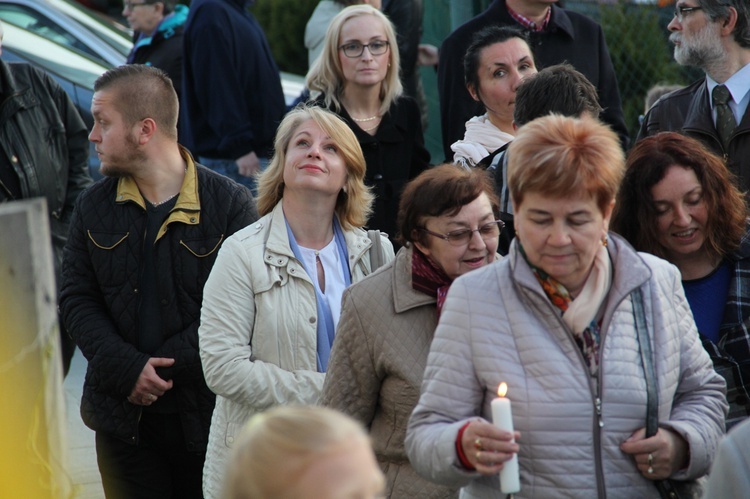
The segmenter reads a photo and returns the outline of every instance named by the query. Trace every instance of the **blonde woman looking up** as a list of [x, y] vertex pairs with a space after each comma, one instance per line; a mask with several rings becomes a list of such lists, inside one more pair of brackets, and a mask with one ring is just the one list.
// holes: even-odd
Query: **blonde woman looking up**
[[354, 133], [362, 148], [367, 166], [365, 181], [372, 189], [376, 199], [369, 227], [381, 230], [395, 238], [399, 196], [405, 184], [428, 167], [430, 158], [424, 144], [420, 110], [414, 100], [402, 95], [403, 91], [399, 76], [399, 53], [393, 26], [386, 16], [370, 5], [358, 5], [345, 8], [332, 21], [327, 32], [323, 52], [307, 75], [308, 89], [317, 94], [315, 102], [341, 116]]
[[[282, 121], [277, 132], [274, 158], [259, 179], [258, 211], [263, 217], [226, 240], [206, 284], [199, 333], [199, 347], [206, 382], [217, 398], [210, 431], [203, 485], [206, 498], [216, 498], [230, 448], [239, 429], [250, 416], [274, 406], [286, 404], [313, 404], [318, 401], [339, 316], [342, 293], [346, 287], [371, 273], [371, 241], [360, 227], [366, 223], [373, 197], [363, 182], [365, 167], [359, 144], [350, 129], [336, 115], [318, 107], [293, 109]], [[388, 263], [393, 257], [393, 248], [385, 237], [381, 237], [381, 260]]]
[[362, 427], [352, 419], [334, 410], [311, 406], [290, 406], [275, 408], [255, 416], [245, 425], [240, 434], [228, 468], [224, 495], [224, 499], [295, 499], [303, 497], [333, 499], [374, 499], [381, 496], [384, 486], [384, 477], [377, 464], [369, 440]]

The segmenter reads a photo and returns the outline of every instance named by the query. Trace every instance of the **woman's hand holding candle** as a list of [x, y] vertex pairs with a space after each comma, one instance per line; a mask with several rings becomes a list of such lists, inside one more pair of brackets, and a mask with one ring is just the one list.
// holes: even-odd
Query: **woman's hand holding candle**
[[480, 474], [491, 475], [499, 473], [502, 469], [505, 462], [512, 458], [514, 454], [518, 452], [519, 445], [512, 440], [521, 438], [519, 432], [512, 433], [498, 429], [495, 425], [483, 420], [477, 420], [471, 422], [463, 433], [461, 443], [464, 454], [470, 463]]

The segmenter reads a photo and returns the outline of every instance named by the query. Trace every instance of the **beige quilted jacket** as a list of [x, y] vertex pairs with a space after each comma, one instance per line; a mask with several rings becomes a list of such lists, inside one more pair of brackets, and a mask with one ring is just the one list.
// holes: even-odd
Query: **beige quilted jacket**
[[424, 369], [437, 321], [436, 316], [435, 298], [413, 290], [411, 286], [411, 269], [412, 249], [402, 247], [393, 262], [360, 283], [352, 286], [344, 293], [342, 312], [323, 390], [322, 403], [352, 416], [369, 428], [376, 456], [387, 478], [386, 496], [393, 498], [446, 498], [457, 497], [456, 489], [434, 484], [419, 477], [408, 462], [404, 447], [405, 430], [410, 414], [417, 402]]
[[[238, 431], [253, 414], [281, 404], [314, 404], [318, 402], [325, 374], [316, 371], [317, 314], [315, 293], [311, 280], [291, 250], [280, 202], [273, 211], [226, 240], [220, 251], [205, 287], [199, 332], [200, 354], [207, 386], [217, 395], [210, 431], [204, 471], [203, 489], [206, 499], [218, 497], [229, 452]], [[356, 283], [370, 273], [370, 239], [362, 229], [343, 231], [349, 256], [352, 281]], [[392, 244], [382, 235], [382, 261], [390, 261], [393, 257]]]

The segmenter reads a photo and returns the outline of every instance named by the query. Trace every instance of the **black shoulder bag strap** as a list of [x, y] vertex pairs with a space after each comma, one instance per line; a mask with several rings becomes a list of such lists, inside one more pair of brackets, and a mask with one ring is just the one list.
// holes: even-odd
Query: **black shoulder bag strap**
[[[658, 393], [650, 340], [643, 305], [642, 289], [636, 288], [631, 295], [635, 320], [636, 332], [645, 376], [647, 396], [646, 438], [654, 436], [658, 430]], [[656, 480], [654, 483], [663, 499], [680, 499], [670, 480]]]

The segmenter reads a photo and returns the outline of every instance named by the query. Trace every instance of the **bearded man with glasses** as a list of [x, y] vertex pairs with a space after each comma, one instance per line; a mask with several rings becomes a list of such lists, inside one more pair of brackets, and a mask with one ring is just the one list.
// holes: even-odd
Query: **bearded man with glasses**
[[678, 0], [673, 18], [667, 28], [671, 31], [670, 40], [675, 44], [674, 57], [678, 64], [699, 67], [707, 76], [682, 89], [671, 93], [657, 101], [646, 115], [639, 133], [639, 139], [664, 131], [678, 131], [702, 141], [709, 148], [724, 157], [730, 170], [737, 176], [740, 190], [747, 191], [750, 187], [750, 133], [750, 117], [747, 112], [750, 95], [750, 4], [745, 0]]

